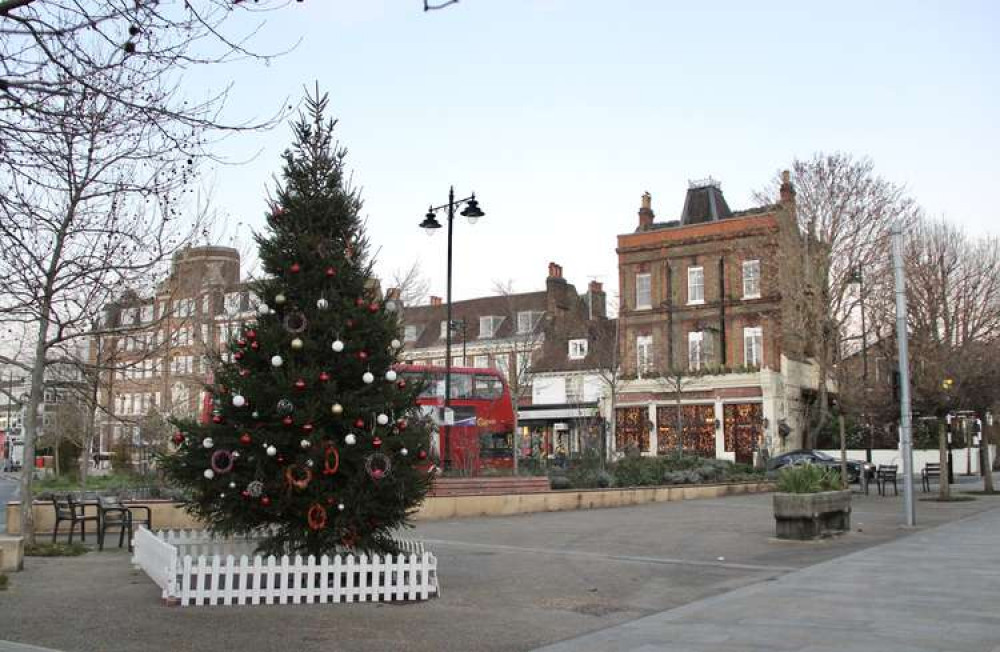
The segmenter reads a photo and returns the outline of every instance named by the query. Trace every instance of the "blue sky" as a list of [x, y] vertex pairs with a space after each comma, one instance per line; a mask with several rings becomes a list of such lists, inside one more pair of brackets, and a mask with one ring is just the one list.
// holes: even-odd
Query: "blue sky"
[[[557, 261], [580, 290], [594, 276], [616, 292], [615, 235], [635, 229], [641, 193], [651, 191], [658, 221], [678, 216], [689, 179], [716, 177], [734, 210], [752, 205], [751, 195], [794, 158], [834, 149], [872, 158], [882, 176], [906, 186], [931, 215], [944, 217], [977, 234], [997, 232], [997, 203], [992, 194], [998, 175], [999, 4], [987, 2], [674, 2], [655, 0], [464, 0], [441, 11], [423, 13], [421, 0], [306, 0], [269, 15], [256, 49], [279, 49], [302, 39], [296, 50], [265, 65], [247, 63], [186, 76], [188, 93], [203, 94], [231, 79], [230, 118], [267, 116], [317, 81], [329, 95], [356, 182], [363, 187], [371, 241], [379, 248], [378, 269], [383, 274], [419, 259], [436, 295], [445, 292], [445, 234], [429, 238], [416, 227], [430, 203], [442, 204], [452, 183], [458, 193], [476, 192], [487, 215], [476, 225], [455, 225], [455, 299], [488, 294], [494, 280], [512, 279], [519, 290], [542, 289], [549, 261]], [[231, 137], [219, 152], [246, 165], [202, 168], [215, 210], [224, 220], [218, 238], [252, 249], [248, 228], [262, 229], [265, 198], [291, 133], [283, 124], [272, 132]]]

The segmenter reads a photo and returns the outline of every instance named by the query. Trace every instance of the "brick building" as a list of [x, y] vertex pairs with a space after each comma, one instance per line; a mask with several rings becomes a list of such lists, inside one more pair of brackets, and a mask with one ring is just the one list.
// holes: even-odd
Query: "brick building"
[[795, 301], [789, 290], [792, 258], [781, 254], [799, 242], [794, 222], [795, 192], [786, 174], [778, 203], [737, 211], [730, 210], [718, 183], [711, 179], [690, 184], [679, 219], [656, 223], [650, 194], [643, 195], [635, 232], [618, 236], [619, 279], [621, 296], [619, 345], [625, 382], [616, 398], [615, 449], [636, 447], [645, 454], [663, 454], [677, 449], [679, 427], [684, 450], [702, 455], [751, 462], [756, 451], [766, 448], [773, 453], [801, 443], [802, 393], [816, 386], [815, 366], [803, 363], [785, 324]]
[[163, 445], [163, 416], [196, 416], [201, 406], [204, 385], [210, 374], [209, 356], [217, 354], [243, 321], [252, 318], [256, 303], [240, 276], [240, 257], [237, 250], [225, 247], [193, 247], [182, 250], [173, 257], [170, 276], [157, 287], [154, 296], [143, 297], [130, 293], [104, 309], [104, 331], [111, 330], [113, 334], [96, 339], [91, 348], [92, 361], [103, 370], [98, 396], [98, 444], [101, 451], [130, 449], [133, 462], [141, 465], [148, 461], [149, 451]]
[[[594, 368], [599, 352], [614, 341], [607, 335], [606, 296], [600, 283], [592, 282], [582, 295], [565, 279], [561, 265], [550, 262], [544, 290], [484, 297], [452, 302], [452, 367], [498, 368], [507, 379], [518, 411], [522, 455], [554, 454], [560, 447], [568, 453], [579, 451], [595, 424], [599, 423], [598, 406], [601, 394], [600, 382], [587, 370]], [[440, 298], [432, 297], [429, 305], [404, 307], [404, 362], [445, 366], [446, 306]]]

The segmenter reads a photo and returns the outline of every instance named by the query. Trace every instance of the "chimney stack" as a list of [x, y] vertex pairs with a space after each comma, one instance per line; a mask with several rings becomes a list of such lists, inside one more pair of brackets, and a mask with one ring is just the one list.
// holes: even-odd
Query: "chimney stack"
[[641, 198], [641, 206], [638, 212], [639, 220], [639, 230], [646, 230], [652, 227], [653, 221], [655, 216], [651, 206], [651, 196], [649, 192], [645, 192]]
[[780, 188], [780, 203], [785, 204], [789, 204], [794, 203], [796, 192], [790, 180], [790, 170], [784, 170], [781, 175], [782, 181]]
[[588, 286], [587, 300], [589, 309], [589, 319], [602, 318], [606, 318], [606, 296], [604, 292], [602, 283], [592, 279]]
[[548, 278], [559, 279], [563, 279], [563, 268], [559, 265], [554, 262], [550, 262], [548, 268]]
[[443, 301], [441, 297], [437, 296], [431, 296], [430, 299], [430, 305], [433, 306], [439, 306], [443, 305]]

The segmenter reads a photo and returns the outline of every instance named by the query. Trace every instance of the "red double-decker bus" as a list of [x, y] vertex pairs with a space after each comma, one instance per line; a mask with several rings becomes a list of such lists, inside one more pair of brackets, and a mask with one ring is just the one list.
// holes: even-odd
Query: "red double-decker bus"
[[[486, 468], [513, 468], [513, 438], [514, 420], [512, 400], [506, 383], [500, 373], [494, 369], [459, 367], [451, 369], [451, 398], [449, 405], [454, 415], [454, 425], [439, 425], [434, 450], [445, 467], [474, 473]], [[420, 382], [423, 388], [417, 402], [426, 409], [441, 408], [444, 404], [445, 371], [443, 367], [408, 365], [398, 365], [397, 372], [409, 382]]]

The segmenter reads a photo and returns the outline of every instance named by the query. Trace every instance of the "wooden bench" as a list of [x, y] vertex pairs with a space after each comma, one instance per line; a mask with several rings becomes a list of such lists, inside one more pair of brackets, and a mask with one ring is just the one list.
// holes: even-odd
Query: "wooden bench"
[[940, 463], [926, 463], [924, 468], [921, 473], [923, 490], [926, 492], [930, 492], [930, 481], [936, 478], [940, 485], [941, 479], [941, 467]]
[[522, 494], [525, 493], [541, 493], [551, 491], [550, 482], [548, 476], [531, 476], [529, 477], [496, 477], [436, 478], [433, 483], [429, 495], [433, 497], [482, 495]]
[[887, 486], [890, 482], [894, 489], [894, 495], [898, 495], [897, 479], [898, 469], [898, 465], [880, 465], [876, 472], [876, 480], [880, 496], [884, 495], [887, 490]]

